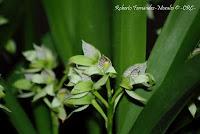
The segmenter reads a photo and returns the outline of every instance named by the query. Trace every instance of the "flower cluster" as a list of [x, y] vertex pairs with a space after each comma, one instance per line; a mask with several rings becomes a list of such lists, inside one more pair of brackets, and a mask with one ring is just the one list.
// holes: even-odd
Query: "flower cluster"
[[57, 117], [61, 119], [61, 120], [65, 120], [66, 118], [66, 113], [64, 107], [61, 102], [62, 102], [63, 98], [62, 96], [67, 92], [65, 89], [61, 89], [57, 88], [58, 82], [58, 81], [53, 70], [56, 66], [56, 59], [52, 52], [47, 48], [44, 46], [39, 47], [39, 46], [34, 45], [34, 50], [30, 50], [23, 53], [23, 54], [27, 61], [31, 62], [30, 63], [27, 69], [23, 69], [23, 74], [24, 74], [23, 78], [20, 79], [15, 82], [13, 86], [20, 90], [19, 91], [20, 94], [18, 96], [21, 98], [33, 97], [32, 101], [34, 102], [40, 100], [38, 99], [43, 99], [46, 104], [56, 113]]
[[[154, 80], [150, 74], [146, 73], [147, 63], [136, 64], [130, 67], [124, 72], [119, 88], [116, 90], [111, 86], [110, 80], [116, 77], [117, 73], [112, 64], [111, 60], [107, 57], [99, 52], [100, 51], [93, 46], [86, 42], [82, 41], [82, 45], [83, 55], [77, 55], [70, 58], [66, 68], [65, 73], [61, 80], [58, 80], [53, 70], [56, 66], [56, 58], [49, 49], [43, 46], [40, 47], [35, 45], [33, 50], [27, 51], [23, 53], [25, 57], [30, 63], [27, 69], [23, 69], [23, 77], [15, 82], [14, 85], [19, 91], [19, 97], [25, 98], [28, 97], [33, 97], [32, 101], [34, 102], [39, 100], [43, 100], [51, 110], [55, 113], [56, 117], [63, 121], [71, 116], [74, 112], [79, 112], [86, 109], [90, 105], [94, 106], [94, 107], [101, 115], [104, 118], [106, 126], [107, 126], [110, 117], [106, 114], [114, 113], [116, 107], [121, 97], [124, 93], [124, 91], [131, 97], [145, 104], [146, 100], [142, 97], [135, 93], [135, 86], [139, 86], [148, 88], [154, 85]], [[66, 113], [65, 107], [74, 107], [71, 113], [69, 114]], [[102, 92], [107, 92], [107, 96], [103, 98]], [[103, 109], [107, 109], [110, 113], [105, 113]], [[63, 86], [65, 81], [68, 81], [65, 88]]]
[[[91, 45], [83, 41], [82, 40], [82, 45], [83, 55], [78, 55], [74, 56], [69, 59], [69, 68], [68, 77], [69, 81], [67, 85], [68, 87], [72, 87], [72, 89], [66, 97], [64, 101], [65, 105], [72, 105], [76, 107], [75, 112], [81, 111], [87, 108], [91, 103], [95, 107], [97, 111], [99, 111], [107, 123], [107, 119], [106, 115], [98, 103], [99, 102], [103, 103], [106, 108], [108, 108], [109, 102], [100, 95], [100, 89], [107, 88], [108, 92], [106, 98], [112, 98], [109, 100], [113, 100], [114, 104], [111, 104], [114, 110], [121, 97], [125, 91], [131, 97], [145, 104], [146, 100], [140, 96], [133, 90], [135, 85], [140, 85], [140, 86], [149, 88], [154, 84], [154, 80], [152, 76], [146, 72], [147, 65], [146, 62], [141, 64], [137, 64], [130, 67], [124, 72], [120, 86], [121, 87], [119, 91], [113, 90], [110, 84], [110, 79], [115, 78], [117, 74], [109, 58], [100, 53], [100, 51]], [[92, 79], [96, 76], [101, 76], [97, 79]]]
[[[110, 76], [110, 78], [112, 78], [116, 77], [116, 72], [112, 65], [112, 64], [109, 58], [101, 54], [100, 51], [91, 45], [83, 41], [82, 42], [83, 55], [78, 55], [74, 56], [69, 59], [69, 65], [70, 65], [68, 74], [69, 82], [67, 85], [68, 87], [72, 87], [72, 89], [69, 95], [67, 97], [66, 95], [65, 103], [66, 105], [83, 106], [78, 108], [78, 111], [82, 110], [86, 108], [91, 104], [95, 105], [95, 107], [99, 107], [97, 103], [95, 101], [95, 95], [100, 95], [97, 91], [101, 89], [103, 85], [105, 85]], [[100, 78], [96, 80], [92, 80], [92, 76], [100, 76]]]

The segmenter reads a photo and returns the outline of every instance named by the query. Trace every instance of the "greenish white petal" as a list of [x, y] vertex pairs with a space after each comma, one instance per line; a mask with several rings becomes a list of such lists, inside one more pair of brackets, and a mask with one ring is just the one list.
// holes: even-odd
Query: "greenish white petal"
[[94, 60], [95, 61], [97, 61], [100, 57], [101, 55], [98, 49], [97, 49], [93, 46], [86, 42], [82, 40], [82, 48], [84, 55], [85, 56], [90, 58]]
[[124, 91], [132, 98], [139, 101], [140, 102], [145, 104], [147, 100], [144, 98], [140, 96], [136, 93], [134, 91], [126, 90]]
[[71, 92], [71, 94], [78, 94], [91, 91], [92, 89], [93, 91], [92, 85], [93, 87], [93, 82], [91, 81], [82, 81], [84, 82], [80, 82], [75, 85]]
[[30, 89], [32, 86], [32, 84], [29, 80], [25, 79], [20, 79], [16, 81], [15, 81], [13, 85], [15, 88], [23, 90], [30, 90]]

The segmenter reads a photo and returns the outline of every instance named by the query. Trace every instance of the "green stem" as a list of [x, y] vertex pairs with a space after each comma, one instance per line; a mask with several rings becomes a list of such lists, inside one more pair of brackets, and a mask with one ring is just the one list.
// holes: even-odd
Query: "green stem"
[[114, 107], [114, 103], [112, 101], [112, 91], [110, 83], [110, 80], [109, 77], [106, 83], [107, 93], [108, 99], [108, 103], [109, 107], [107, 109], [107, 116], [108, 120], [107, 125], [107, 134], [112, 134], [113, 130], [112, 131], [113, 127], [113, 120], [114, 112], [113, 111]]
[[107, 125], [107, 117], [103, 110], [100, 106], [96, 101], [95, 99], [93, 100], [92, 100], [91, 104], [93, 105], [95, 109], [99, 112], [104, 119], [105, 121], [106, 127]]
[[109, 107], [107, 101], [100, 95], [102, 94], [100, 94], [96, 91], [92, 93], [106, 106], [104, 107], [108, 108]]
[[56, 86], [56, 91], [57, 91], [62, 88], [63, 85], [66, 80], [67, 80], [68, 76], [67, 73], [68, 75], [68, 66], [67, 66], [64, 72], [64, 75], [61, 79], [57, 87]]
[[107, 125], [107, 134], [112, 134], [113, 130], [112, 131], [113, 127], [113, 118], [114, 114], [113, 113], [114, 103], [111, 102], [111, 99], [109, 99], [109, 108], [107, 110], [107, 116], [108, 120]]
[[52, 125], [52, 134], [59, 134], [59, 123], [58, 119], [54, 113], [52, 112], [51, 111]]
[[108, 104], [109, 106], [107, 110], [107, 116], [108, 120], [107, 125], [107, 134], [112, 134], [113, 130], [112, 131], [113, 127], [113, 123], [114, 111], [113, 112], [114, 108], [114, 104], [116, 99], [120, 94], [121, 93], [123, 92], [123, 89], [120, 87], [117, 89], [113, 96], [109, 96], [109, 92], [111, 88], [110, 87], [110, 81], [107, 81], [106, 85], [108, 93]]
[[112, 95], [112, 90], [110, 84], [110, 80], [109, 77], [106, 83], [107, 92], [108, 98], [109, 99]]
[[112, 98], [111, 103], [112, 101], [113, 105], [116, 99], [120, 94], [121, 93], [123, 92], [123, 88], [119, 87], [116, 91]]
[[51, 127], [50, 112], [49, 108], [43, 103], [45, 102], [40, 101], [33, 104], [33, 111], [35, 122], [36, 127], [39, 134], [51, 134]]

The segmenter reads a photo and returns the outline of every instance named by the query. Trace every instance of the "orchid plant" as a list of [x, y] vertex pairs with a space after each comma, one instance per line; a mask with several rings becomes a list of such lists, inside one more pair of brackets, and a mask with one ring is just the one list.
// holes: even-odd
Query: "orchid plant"
[[[58, 80], [53, 70], [56, 66], [56, 59], [52, 52], [47, 48], [43, 46], [40, 47], [35, 45], [33, 50], [27, 51], [23, 53], [25, 57], [30, 63], [28, 68], [22, 70], [24, 75], [23, 77], [15, 82], [14, 85], [19, 91], [19, 97], [24, 98], [28, 97], [32, 97], [32, 102], [43, 100], [51, 110], [55, 114], [57, 118], [63, 121], [71, 116], [73, 113], [83, 111], [91, 105], [98, 111], [105, 121], [105, 125], [109, 134], [111, 134], [113, 126], [113, 118], [115, 111], [117, 105], [122, 95], [125, 93], [132, 98], [144, 104], [147, 100], [135, 92], [137, 85], [146, 89], [153, 86], [155, 82], [153, 76], [147, 73], [146, 74], [147, 62], [133, 65], [126, 69], [121, 78], [121, 82], [117, 89], [114, 88], [118, 86], [113, 86], [110, 81], [118, 77], [118, 75], [109, 58], [102, 54], [101, 54], [99, 50], [90, 44], [82, 40], [82, 45], [83, 55], [77, 55], [70, 58], [66, 68], [65, 73], [61, 80]], [[74, 109], [71, 113], [67, 114], [65, 108], [66, 107], [74, 107]], [[102, 96], [102, 92], [107, 92], [106, 96]], [[68, 83], [64, 83], [68, 81]]]

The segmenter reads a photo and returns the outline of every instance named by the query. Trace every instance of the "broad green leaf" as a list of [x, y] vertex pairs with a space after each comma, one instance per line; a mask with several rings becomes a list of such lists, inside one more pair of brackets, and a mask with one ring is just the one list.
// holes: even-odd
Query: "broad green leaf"
[[52, 129], [51, 123], [51, 119], [50, 112], [51, 112], [48, 106], [46, 106], [46, 104], [41, 100], [42, 101], [38, 101], [32, 104], [33, 110], [33, 112], [35, 124], [36, 127], [39, 132], [39, 133], [44, 134], [50, 134], [51, 132], [51, 127]]
[[71, 92], [71, 94], [77, 94], [91, 91], [92, 89], [93, 91], [92, 85], [93, 87], [93, 82], [91, 81], [82, 81], [84, 82], [80, 82], [75, 85]]
[[[171, 70], [167, 77], [163, 82], [159, 88], [148, 102], [144, 109], [139, 116], [135, 124], [130, 132], [132, 133], [132, 132], [144, 134], [150, 133], [154, 134], [161, 133], [165, 133], [167, 129], [172, 122], [181, 110], [188, 102], [188, 100], [192, 94], [196, 91], [195, 85], [198, 85], [200, 80], [199, 70], [200, 66], [200, 56], [199, 56], [190, 60], [183, 64], [181, 68], [175, 68]], [[148, 122], [145, 126], [145, 128], [142, 127], [141, 124], [145, 125], [144, 124], [147, 120]], [[150, 113], [154, 112], [156, 109], [156, 115]], [[140, 129], [143, 128], [143, 130]], [[162, 106], [164, 105], [165, 107]]]
[[[36, 131], [33, 126], [31, 122], [26, 114], [23, 110], [19, 103], [18, 102], [18, 101], [12, 93], [11, 91], [14, 90], [9, 87], [9, 84], [1, 81], [0, 82], [4, 87], [6, 90], [6, 96], [4, 98], [5, 102], [5, 106], [11, 110], [9, 111], [16, 111], [14, 112], [7, 112], [6, 114], [8, 115], [11, 122], [20, 134], [28, 134], [26, 133], [32, 134], [36, 134]], [[25, 124], [27, 125], [24, 125]]]
[[77, 55], [75, 56], [74, 56], [69, 59], [69, 63], [73, 63], [79, 65], [89, 66], [94, 65], [94, 61], [92, 59], [82, 55]]
[[30, 88], [32, 87], [32, 83], [28, 80], [26, 79], [19, 79], [21, 80], [16, 80], [18, 81], [14, 82], [13, 86], [18, 89], [25, 90], [30, 90]]
[[79, 37], [78, 34], [79, 33], [77, 29], [78, 28], [77, 21], [78, 5], [79, 5], [77, 1], [69, 0], [60, 0], [56, 1], [52, 0], [42, 0], [43, 6], [45, 10], [48, 20], [49, 26], [51, 30], [51, 34], [53, 39], [55, 43], [55, 45], [54, 45], [58, 53], [58, 55], [62, 60], [63, 63], [67, 63], [68, 62], [68, 58], [72, 56], [74, 52], [74, 50], [73, 46], [75, 46], [78, 44], [80, 44], [80, 42], [78, 42]]
[[85, 41], [90, 43], [100, 50], [101, 52], [109, 57], [111, 56], [111, 48], [110, 43], [111, 45], [110, 30], [110, 2], [106, 0], [97, 1], [91, 0], [86, 0], [82, 1], [79, 1], [79, 10], [78, 23], [80, 31], [80, 38]]
[[[198, 25], [200, 22], [199, 16], [200, 18], [199, 8], [200, 10], [200, 4], [198, 0], [177, 0], [175, 5], [183, 5], [188, 4], [196, 6], [196, 10], [190, 12], [186, 12], [181, 10], [175, 11], [171, 11], [169, 15], [165, 24], [152, 52], [148, 61], [148, 67], [147, 72], [153, 75], [156, 81], [156, 85], [152, 88], [152, 92], [147, 93], [142, 91], [143, 90], [138, 91], [139, 95], [146, 97], [147, 99], [151, 98], [152, 100], [156, 99], [158, 100], [154, 103], [154, 107], [160, 105], [163, 99], [159, 97], [167, 96], [164, 94], [163, 96], [164, 88], [164, 84], [166, 84], [165, 91], [167, 93], [175, 95], [173, 99], [177, 99], [182, 95], [180, 94], [178, 95], [174, 93], [175, 87], [171, 88], [172, 92], [170, 90], [168, 93], [167, 85], [164, 81], [168, 81], [170, 79], [182, 84], [178, 84], [182, 86], [186, 84], [177, 81], [174, 77], [179, 77], [175, 75], [177, 70], [181, 69], [183, 65], [188, 58], [189, 55], [193, 50], [196, 46], [199, 40], [199, 36], [200, 26]], [[142, 130], [138, 127], [141, 122], [141, 118], [144, 123], [144, 119], [147, 120], [146, 116], [149, 115], [143, 113], [149, 104], [148, 102], [141, 114], [142, 108], [136, 108], [134, 114], [138, 115], [132, 121], [133, 125], [138, 117], [137, 123], [138, 121], [137, 126], [133, 126], [132, 132], [139, 133], [151, 133], [156, 125], [160, 123], [155, 120], [160, 120], [161, 118], [157, 113], [155, 119], [152, 115], [151, 118], [154, 118], [151, 123], [148, 117], [148, 124], [145, 125], [145, 129]], [[165, 121], [166, 125], [164, 125], [163, 122], [159, 124], [163, 124], [162, 128], [159, 128], [160, 132], [166, 130], [170, 122]], [[163, 107], [162, 103], [162, 106], [154, 108], [152, 105], [151, 110], [155, 109], [159, 112], [161, 112], [161, 107]], [[172, 121], [175, 115], [171, 116], [165, 120], [170, 119], [167, 121]], [[157, 95], [157, 92], [162, 94], [155, 97], [154, 91]], [[170, 85], [177, 86], [177, 84], [167, 83]], [[164, 103], [165, 104], [169, 104], [170, 99]], [[184, 91], [182, 93], [187, 90], [183, 87]], [[192, 88], [189, 85], [188, 88]], [[186, 79], [189, 81], [189, 78]], [[168, 98], [172, 98], [171, 96]], [[159, 98], [161, 99], [158, 101]], [[183, 74], [178, 74], [181, 75]], [[136, 130], [137, 127], [137, 131]]]

